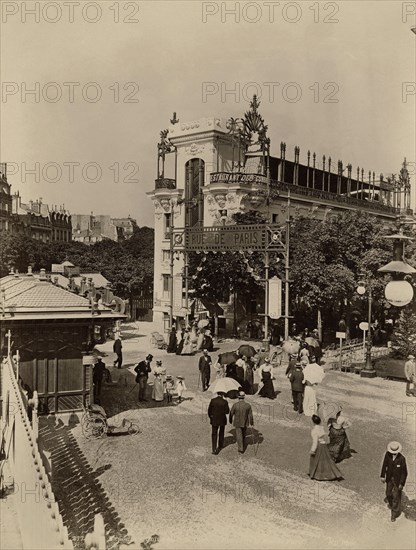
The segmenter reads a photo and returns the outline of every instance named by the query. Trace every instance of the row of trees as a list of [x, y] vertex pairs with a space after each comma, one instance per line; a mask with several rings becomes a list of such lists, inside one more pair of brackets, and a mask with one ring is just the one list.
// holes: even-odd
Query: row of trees
[[[377, 218], [362, 212], [347, 212], [326, 221], [300, 218], [290, 223], [290, 312], [300, 329], [306, 326], [317, 326], [318, 318], [335, 333], [340, 319], [344, 319], [347, 326], [354, 328], [354, 321], [366, 321], [367, 295], [360, 298], [356, 291], [359, 281], [364, 280], [367, 286], [371, 285], [373, 297], [373, 318], [383, 324], [386, 316], [396, 319], [401, 312], [396, 308], [390, 308], [384, 297], [384, 288], [390, 276], [377, 273], [377, 269], [392, 260], [392, 244], [384, 238], [391, 230], [386, 230]], [[260, 253], [242, 254], [237, 252], [211, 253], [192, 254], [190, 260], [190, 273], [193, 288], [197, 297], [226, 302], [232, 292], [240, 297], [257, 295], [261, 301], [264, 290], [264, 258]], [[265, 217], [255, 211], [235, 215], [235, 222], [241, 224], [266, 223]], [[284, 262], [275, 254], [270, 254], [270, 277], [277, 275], [284, 280]], [[416, 264], [416, 250], [414, 245], [408, 248], [408, 256], [410, 263]], [[410, 312], [410, 319], [414, 314], [411, 306], [405, 310]]]
[[61, 263], [68, 260], [85, 271], [101, 272], [112, 284], [115, 294], [123, 298], [127, 298], [132, 294], [148, 294], [152, 292], [153, 284], [154, 230], [148, 227], [136, 228], [131, 238], [120, 242], [106, 240], [90, 245], [77, 242], [51, 242], [45, 243], [31, 239], [21, 235], [14, 235], [4, 232], [0, 232], [0, 262], [1, 276], [8, 274], [11, 268], [25, 273], [30, 264], [35, 272], [43, 268], [50, 271], [52, 263]]

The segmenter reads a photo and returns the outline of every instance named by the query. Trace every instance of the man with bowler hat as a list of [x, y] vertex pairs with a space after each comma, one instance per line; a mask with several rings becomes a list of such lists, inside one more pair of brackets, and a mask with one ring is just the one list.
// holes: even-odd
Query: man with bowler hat
[[230, 416], [230, 421], [236, 430], [236, 436], [239, 453], [244, 453], [245, 447], [245, 438], [248, 425], [253, 427], [254, 423], [251, 405], [245, 401], [245, 393], [241, 390], [238, 395], [238, 400], [231, 409]]
[[210, 381], [210, 372], [212, 361], [207, 349], [203, 349], [203, 354], [199, 360], [199, 369], [201, 378], [202, 386], [203, 391], [207, 391]]
[[406, 459], [401, 453], [402, 447], [400, 443], [396, 441], [392, 441], [387, 446], [387, 451], [385, 454], [380, 476], [383, 483], [386, 483], [386, 497], [384, 500], [388, 505], [391, 510], [391, 521], [394, 522], [401, 515], [401, 501], [402, 491], [407, 479], [407, 470]]
[[224, 446], [224, 433], [227, 422], [227, 414], [229, 414], [229, 406], [227, 401], [224, 397], [224, 392], [217, 392], [217, 396], [211, 400], [208, 409], [208, 414], [212, 428], [212, 453], [217, 455]]
[[145, 360], [138, 363], [134, 370], [136, 373], [136, 381], [139, 385], [138, 400], [141, 401], [147, 401], [145, 400], [147, 385], [148, 375], [151, 371], [150, 364], [154, 355], [148, 354], [145, 359]]

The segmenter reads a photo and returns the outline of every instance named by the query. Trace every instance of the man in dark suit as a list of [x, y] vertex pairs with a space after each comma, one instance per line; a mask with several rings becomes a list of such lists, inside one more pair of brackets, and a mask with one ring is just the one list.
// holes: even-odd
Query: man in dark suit
[[402, 447], [400, 443], [395, 441], [393, 441], [388, 444], [384, 458], [380, 476], [383, 483], [386, 483], [386, 496], [385, 501], [391, 510], [391, 521], [394, 522], [401, 515], [401, 501], [402, 491], [407, 479], [407, 470], [406, 459], [401, 453]]
[[122, 367], [123, 356], [122, 355], [122, 343], [120, 338], [116, 338], [113, 345], [113, 350], [117, 357], [117, 358], [114, 362], [114, 367], [121, 369]]
[[203, 349], [203, 354], [199, 360], [199, 368], [201, 379], [203, 392], [208, 389], [210, 381], [210, 371], [212, 362], [211, 358], [208, 353], [207, 349]]
[[98, 358], [93, 368], [93, 387], [94, 403], [100, 404], [101, 391], [102, 383], [103, 378], [106, 367], [101, 358]]
[[137, 373], [136, 377], [136, 381], [139, 385], [138, 400], [141, 401], [146, 401], [145, 397], [147, 385], [148, 375], [151, 371], [150, 364], [153, 358], [152, 354], [148, 354], [145, 359], [145, 360], [138, 363], [134, 370]]
[[251, 405], [244, 401], [245, 397], [245, 393], [241, 390], [238, 395], [238, 401], [233, 406], [230, 413], [230, 421], [236, 430], [236, 436], [239, 453], [244, 453], [245, 447], [245, 439], [247, 427], [255, 425], [254, 423]]
[[[217, 396], [211, 400], [208, 409], [208, 414], [212, 428], [212, 454], [218, 454], [224, 445], [224, 433], [227, 422], [227, 414], [230, 412], [227, 400], [224, 398], [224, 394], [222, 392], [218, 392]], [[219, 431], [219, 436], [217, 435]]]
[[299, 412], [299, 414], [303, 414], [303, 402], [304, 386], [303, 382], [304, 376], [301, 363], [299, 361], [296, 365], [295, 370], [291, 372], [289, 376], [292, 392], [292, 399], [295, 411]]

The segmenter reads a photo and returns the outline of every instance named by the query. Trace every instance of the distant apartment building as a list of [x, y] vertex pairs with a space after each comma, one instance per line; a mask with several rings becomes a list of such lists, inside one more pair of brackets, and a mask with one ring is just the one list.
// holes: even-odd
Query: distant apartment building
[[13, 234], [23, 234], [28, 237], [45, 242], [61, 241], [66, 242], [71, 241], [72, 233], [72, 228], [71, 217], [68, 211], [61, 205], [58, 210], [56, 205], [51, 208], [40, 199], [23, 203], [19, 192], [11, 194], [11, 185], [7, 179], [7, 163], [0, 163], [0, 230], [4, 230]]
[[94, 215], [92, 211], [89, 215], [79, 214], [72, 215], [72, 225], [73, 229], [72, 237], [74, 241], [81, 242], [88, 244], [92, 244], [107, 239], [115, 241], [126, 239], [131, 237], [137, 224], [136, 220], [129, 218], [112, 218], [108, 215]]
[[11, 185], [7, 181], [7, 168], [6, 163], [0, 163], [0, 230], [12, 231], [13, 221], [12, 210], [12, 206]]
[[14, 233], [22, 233], [31, 238], [45, 242], [69, 242], [72, 238], [72, 221], [68, 211], [61, 205], [58, 210], [56, 204], [51, 208], [43, 202], [42, 198], [35, 201], [31, 200], [27, 203], [22, 202], [19, 192], [12, 194], [12, 211], [16, 221], [14, 229]]

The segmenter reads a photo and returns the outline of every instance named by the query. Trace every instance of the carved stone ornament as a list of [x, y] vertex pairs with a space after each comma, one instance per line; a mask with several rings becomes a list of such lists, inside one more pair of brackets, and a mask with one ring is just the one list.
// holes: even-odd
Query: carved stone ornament
[[171, 204], [170, 199], [161, 199], [160, 202], [161, 206], [165, 212], [169, 212], [171, 209]]
[[185, 148], [185, 151], [187, 154], [194, 155], [201, 153], [204, 151], [205, 147], [203, 144], [197, 145], [199, 144], [193, 143], [191, 145]]
[[224, 194], [216, 194], [215, 197], [215, 199], [217, 203], [220, 208], [224, 208], [226, 204], [226, 195]]

